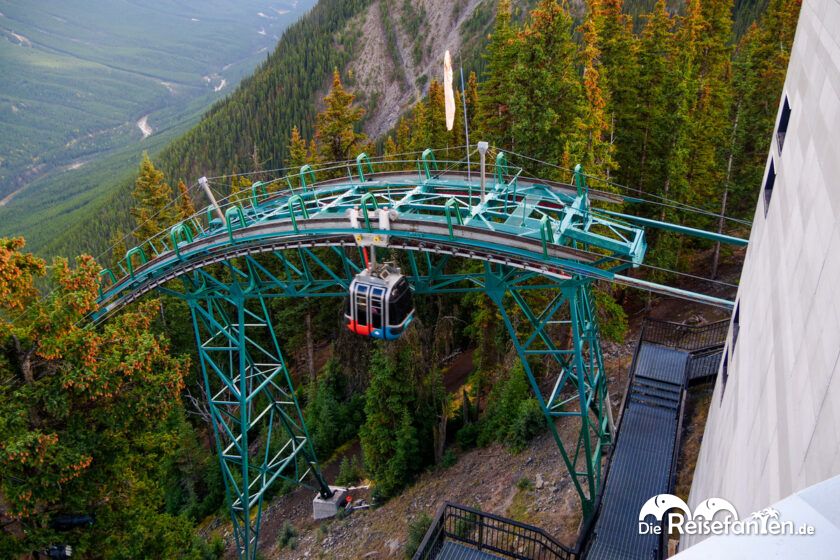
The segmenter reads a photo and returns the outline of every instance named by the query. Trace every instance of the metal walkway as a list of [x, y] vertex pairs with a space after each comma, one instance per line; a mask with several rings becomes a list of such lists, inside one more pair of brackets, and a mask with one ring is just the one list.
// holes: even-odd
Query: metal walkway
[[620, 432], [606, 484], [600, 515], [596, 523], [588, 559], [654, 559], [659, 547], [659, 537], [655, 535], [640, 535], [638, 528], [638, 514], [643, 504], [652, 496], [669, 491], [671, 470], [682, 401], [682, 390], [689, 353], [642, 341], [637, 357], [635, 372], [622, 419]]
[[671, 492], [681, 426], [685, 388], [689, 381], [716, 374], [721, 355], [721, 347], [726, 334], [727, 321], [697, 328], [649, 321], [645, 325], [633, 364], [631, 381], [625, 401], [621, 422], [598, 516], [589, 541], [587, 560], [649, 560], [662, 557], [665, 545], [658, 535], [643, 535], [639, 533], [638, 516], [643, 504], [657, 494]]
[[501, 557], [493, 555], [467, 546], [462, 544], [450, 541], [444, 543], [442, 548], [436, 557], [436, 560], [496, 560]]

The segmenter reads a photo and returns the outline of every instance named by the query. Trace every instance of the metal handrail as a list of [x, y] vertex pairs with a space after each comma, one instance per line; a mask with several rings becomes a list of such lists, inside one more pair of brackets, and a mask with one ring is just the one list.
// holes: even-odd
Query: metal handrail
[[561, 544], [541, 529], [536, 527], [475, 509], [447, 502], [439, 511], [412, 560], [432, 560], [440, 551], [447, 539], [478, 550], [483, 550], [509, 558], [519, 560], [578, 560], [580, 556], [579, 552]]
[[692, 352], [716, 347], [724, 344], [726, 339], [730, 321], [726, 320], [699, 326], [687, 325], [647, 318], [642, 333], [642, 341], [658, 344]]

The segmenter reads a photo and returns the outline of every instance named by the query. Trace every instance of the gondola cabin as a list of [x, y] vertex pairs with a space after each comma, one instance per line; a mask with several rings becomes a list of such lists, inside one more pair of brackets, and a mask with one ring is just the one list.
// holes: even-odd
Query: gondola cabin
[[413, 299], [410, 286], [398, 268], [386, 262], [364, 270], [355, 277], [350, 286], [348, 304], [345, 314], [348, 329], [357, 334], [385, 340], [394, 340], [400, 337], [414, 317]]

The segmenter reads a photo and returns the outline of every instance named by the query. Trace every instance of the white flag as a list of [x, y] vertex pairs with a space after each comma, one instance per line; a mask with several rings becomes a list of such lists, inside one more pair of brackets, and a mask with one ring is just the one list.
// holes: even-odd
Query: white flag
[[451, 59], [449, 51], [447, 50], [444, 57], [444, 87], [446, 124], [447, 130], [451, 131], [454, 125], [455, 111], [455, 104], [453, 88], [453, 73]]

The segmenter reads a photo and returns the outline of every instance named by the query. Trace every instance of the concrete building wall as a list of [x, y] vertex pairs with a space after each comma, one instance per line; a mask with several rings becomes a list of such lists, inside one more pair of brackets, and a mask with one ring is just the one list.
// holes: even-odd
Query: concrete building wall
[[[783, 144], [774, 136], [765, 173], [765, 182], [772, 166], [777, 175], [768, 204], [762, 191], [756, 210], [737, 300], [737, 327], [730, 328], [726, 358], [715, 388], [689, 501], [692, 508], [705, 498], [720, 497], [732, 501], [742, 518], [803, 488], [840, 473], [840, 240], [840, 0], [803, 0], [777, 123], [778, 129], [786, 98], [792, 111]], [[681, 549], [701, 539], [695, 538], [682, 543]]]

